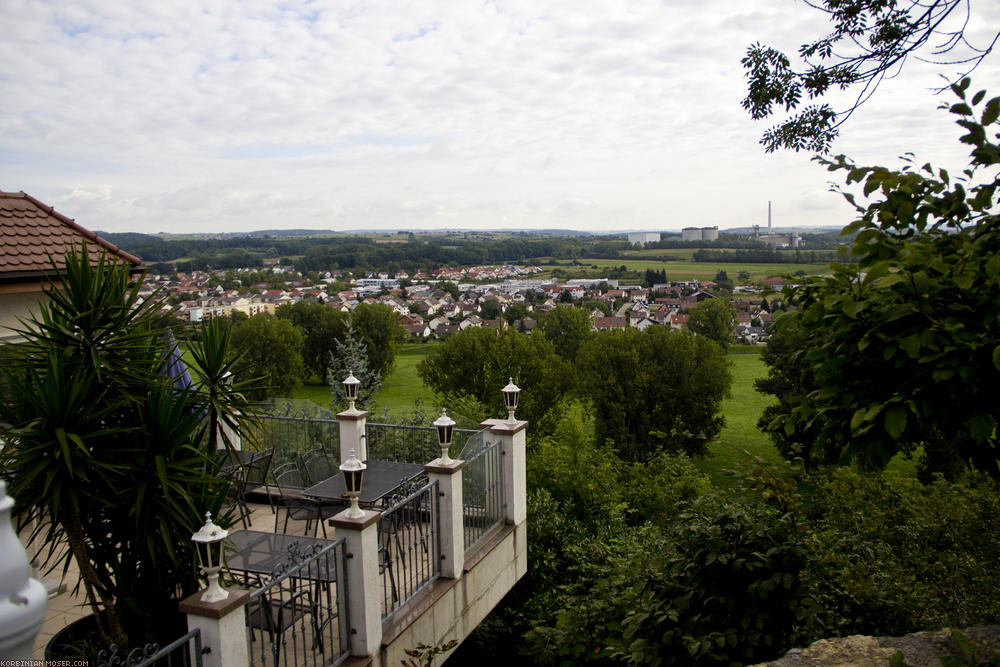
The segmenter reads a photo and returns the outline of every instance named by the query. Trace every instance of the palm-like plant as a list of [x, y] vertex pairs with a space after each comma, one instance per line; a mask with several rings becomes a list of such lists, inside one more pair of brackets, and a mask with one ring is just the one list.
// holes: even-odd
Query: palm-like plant
[[[9, 398], [0, 404], [0, 436], [8, 444], [0, 453], [0, 464], [9, 481], [10, 492], [26, 510], [39, 518], [36, 533], [49, 547], [44, 561], [53, 568], [75, 561], [88, 599], [97, 613], [102, 641], [116, 643], [122, 648], [151, 640], [163, 626], [163, 618], [176, 617], [176, 600], [197, 589], [196, 569], [189, 541], [206, 509], [217, 514], [226, 490], [215, 474], [216, 460], [204, 443], [213, 442], [219, 418], [239, 429], [237, 410], [244, 405], [218, 375], [200, 374], [201, 385], [181, 390], [163, 372], [171, 343], [158, 325], [159, 299], [140, 299], [138, 282], [133, 280], [126, 266], [103, 257], [92, 267], [85, 248], [67, 253], [64, 272], [45, 292], [48, 301], [18, 331], [26, 341], [13, 347], [11, 361], [4, 366]], [[219, 360], [230, 370], [225, 336], [212, 334], [195, 346], [195, 358]], [[61, 557], [62, 544], [68, 544], [69, 553]]]

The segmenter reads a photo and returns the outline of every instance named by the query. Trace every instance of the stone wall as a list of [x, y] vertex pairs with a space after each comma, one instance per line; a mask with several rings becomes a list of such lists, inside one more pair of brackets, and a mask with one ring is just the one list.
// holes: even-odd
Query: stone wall
[[803, 649], [794, 649], [778, 660], [761, 664], [753, 667], [868, 667], [877, 665], [888, 666], [897, 651], [901, 651], [907, 667], [940, 667], [942, 656], [950, 656], [962, 660], [961, 664], [989, 664], [992, 659], [1000, 656], [1000, 626], [977, 626], [960, 631], [974, 647], [976, 663], [966, 662], [960, 646], [953, 638], [951, 629], [911, 634], [901, 637], [884, 637], [856, 636], [821, 640]]

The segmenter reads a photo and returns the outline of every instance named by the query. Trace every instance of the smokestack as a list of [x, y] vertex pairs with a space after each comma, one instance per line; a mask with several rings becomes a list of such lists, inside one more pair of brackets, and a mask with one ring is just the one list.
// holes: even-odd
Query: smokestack
[[768, 203], [768, 234], [770, 235], [772, 232], [772, 213], [771, 200]]

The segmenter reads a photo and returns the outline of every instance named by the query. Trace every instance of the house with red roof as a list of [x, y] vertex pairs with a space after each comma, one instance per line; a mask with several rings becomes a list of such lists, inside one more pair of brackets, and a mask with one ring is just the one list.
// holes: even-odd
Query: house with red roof
[[86, 242], [89, 260], [94, 264], [103, 256], [126, 263], [136, 273], [140, 272], [141, 260], [96, 235], [46, 204], [23, 192], [0, 192], [0, 342], [10, 342], [19, 339], [12, 329], [19, 326], [18, 319], [26, 317], [43, 298], [42, 287], [65, 268], [65, 253], [72, 248], [79, 248]]

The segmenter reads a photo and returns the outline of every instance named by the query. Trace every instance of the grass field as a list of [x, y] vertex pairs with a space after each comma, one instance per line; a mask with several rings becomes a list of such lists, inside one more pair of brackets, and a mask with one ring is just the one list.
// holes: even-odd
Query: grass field
[[[419, 406], [429, 411], [434, 405], [434, 393], [420, 380], [416, 370], [418, 363], [441, 343], [437, 341], [430, 341], [426, 343], [406, 343], [401, 345], [396, 358], [394, 367], [389, 376], [383, 379], [382, 387], [376, 395], [376, 405], [373, 412], [381, 418], [382, 409], [388, 409], [391, 414], [407, 414]], [[332, 396], [329, 385], [314, 382], [305, 384], [293, 391], [292, 398], [308, 400], [324, 408], [330, 409]]]
[[574, 273], [591, 274], [596, 278], [603, 271], [624, 265], [628, 270], [642, 272], [647, 269], [666, 270], [668, 281], [703, 280], [713, 280], [719, 270], [724, 269], [731, 279], [735, 279], [738, 273], [745, 270], [750, 273], [751, 281], [760, 282], [767, 278], [803, 271], [808, 275], [821, 274], [830, 271], [826, 263], [793, 264], [732, 262], [665, 261], [645, 259], [580, 259], [578, 266], [566, 261], [551, 261], [538, 265], [547, 273], [558, 268]]

